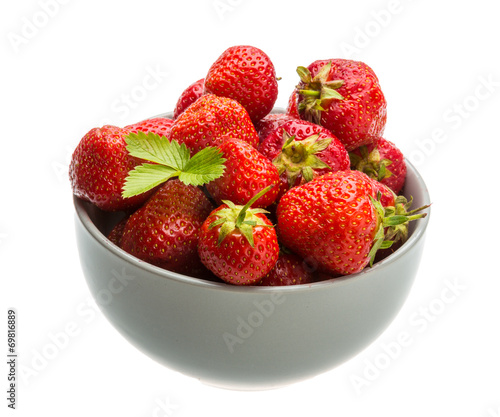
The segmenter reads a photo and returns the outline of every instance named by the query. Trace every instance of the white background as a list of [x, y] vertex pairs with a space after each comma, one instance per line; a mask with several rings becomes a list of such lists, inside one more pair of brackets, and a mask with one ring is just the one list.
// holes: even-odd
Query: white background
[[[0, 324], [6, 329], [6, 308], [15, 307], [18, 314], [18, 410], [8, 415], [29, 416], [202, 416], [274, 416], [413, 416], [500, 417], [500, 283], [496, 263], [499, 254], [498, 185], [500, 70], [498, 10], [492, 0], [466, 2], [425, 0], [327, 1], [218, 0], [166, 1], [26, 0], [3, 3], [0, 19], [1, 36], [0, 99], [1, 106], [0, 223], [1, 295]], [[422, 264], [410, 296], [394, 322], [369, 348], [338, 368], [300, 384], [266, 392], [234, 392], [212, 388], [160, 366], [128, 344], [95, 308], [81, 272], [74, 236], [74, 215], [67, 171], [71, 152], [88, 129], [105, 124], [126, 125], [173, 109], [181, 90], [205, 75], [211, 63], [229, 46], [246, 43], [262, 48], [271, 58], [281, 79], [277, 105], [284, 107], [297, 79], [295, 66], [308, 65], [316, 59], [353, 58], [366, 62], [376, 71], [389, 104], [385, 137], [398, 145], [424, 176], [434, 202]], [[0, 368], [1, 416], [6, 411], [7, 367]], [[7, 352], [6, 330], [0, 331], [0, 352]], [[395, 344], [406, 337], [405, 346]], [[392, 346], [392, 358], [385, 352]]]

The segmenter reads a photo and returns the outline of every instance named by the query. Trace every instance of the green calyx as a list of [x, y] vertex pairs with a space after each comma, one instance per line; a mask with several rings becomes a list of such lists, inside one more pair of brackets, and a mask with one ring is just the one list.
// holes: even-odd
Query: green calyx
[[330, 168], [328, 165], [315, 155], [326, 149], [334, 138], [329, 137], [320, 139], [318, 134], [309, 137], [303, 140], [296, 140], [294, 136], [290, 136], [284, 129], [283, 134], [284, 143], [281, 153], [273, 160], [273, 164], [277, 167], [279, 174], [286, 172], [289, 186], [292, 187], [300, 174], [306, 182], [311, 181], [314, 176], [314, 169], [319, 169]]
[[224, 239], [236, 229], [241, 233], [252, 247], [254, 247], [253, 230], [256, 226], [269, 227], [273, 227], [260, 218], [257, 214], [262, 213], [270, 213], [262, 208], [250, 208], [260, 197], [274, 187], [272, 185], [263, 189], [243, 206], [235, 204], [227, 200], [222, 200], [228, 207], [219, 210], [216, 214], [218, 218], [208, 226], [211, 229], [220, 225], [220, 229], [217, 244], [220, 245]]
[[320, 124], [321, 116], [321, 112], [325, 110], [326, 105], [333, 99], [342, 100], [345, 98], [336, 90], [344, 84], [344, 80], [328, 80], [331, 67], [331, 61], [322, 67], [315, 77], [312, 77], [311, 73], [306, 67], [300, 66], [296, 69], [301, 81], [297, 87], [298, 93], [303, 96], [303, 100], [299, 103], [298, 107], [299, 113], [304, 114], [305, 119], [316, 124]]
[[353, 152], [348, 153], [351, 163], [351, 169], [363, 172], [372, 178], [380, 181], [393, 175], [393, 174], [387, 167], [392, 164], [392, 161], [388, 159], [381, 159], [380, 153], [376, 147], [369, 153], [367, 145], [362, 145], [359, 149], [361, 156]]
[[429, 204], [410, 211], [413, 200], [411, 197], [409, 201], [403, 196], [397, 196], [394, 206], [383, 207], [380, 201], [381, 194], [379, 191], [377, 200], [369, 196], [378, 216], [378, 226], [373, 245], [369, 253], [370, 261], [370, 266], [372, 266], [378, 249], [385, 249], [389, 248], [395, 243], [400, 241], [404, 243], [408, 237], [408, 230], [409, 222], [426, 217], [428, 213], [421, 213], [421, 211], [429, 207]]

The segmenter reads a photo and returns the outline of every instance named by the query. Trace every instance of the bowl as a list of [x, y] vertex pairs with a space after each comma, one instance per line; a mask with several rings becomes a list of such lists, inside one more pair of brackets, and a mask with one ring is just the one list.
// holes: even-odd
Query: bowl
[[[244, 287], [202, 280], [161, 269], [135, 258], [110, 242], [105, 236], [124, 214], [106, 213], [75, 197], [74, 201], [77, 244], [82, 267], [89, 289], [106, 318], [129, 342], [151, 358], [169, 368], [213, 386], [237, 390], [260, 390], [281, 387], [311, 378], [334, 368], [358, 354], [375, 340], [396, 316], [406, 299], [416, 276], [424, 244], [424, 238], [429, 216], [411, 223], [409, 238], [404, 245], [385, 259], [355, 275], [302, 285], [279, 287]], [[429, 203], [428, 189], [417, 171], [408, 160], [408, 169], [404, 195], [413, 196], [415, 208]]]

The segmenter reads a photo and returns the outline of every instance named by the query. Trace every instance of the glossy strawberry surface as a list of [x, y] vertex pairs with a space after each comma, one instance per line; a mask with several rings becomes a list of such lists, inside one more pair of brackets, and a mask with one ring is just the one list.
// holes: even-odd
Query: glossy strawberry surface
[[277, 286], [294, 285], [307, 284], [313, 282], [313, 275], [310, 267], [297, 255], [290, 253], [280, 253], [278, 260], [273, 268], [258, 284], [262, 286]]
[[178, 118], [180, 114], [184, 112], [184, 110], [196, 101], [200, 97], [204, 94], [204, 83], [205, 79], [203, 78], [198, 80], [190, 85], [183, 91], [179, 97], [175, 107], [173, 115], [174, 119]]
[[[326, 165], [322, 167], [312, 165], [313, 176], [319, 176], [329, 172], [348, 169], [350, 165], [349, 156], [342, 143], [328, 130], [318, 125], [299, 119], [293, 119], [286, 121], [274, 129], [258, 147], [259, 151], [279, 166], [278, 157], [282, 152], [286, 137], [285, 133], [290, 137], [294, 137], [295, 141], [303, 142], [312, 136], [317, 135], [316, 142], [324, 140], [332, 140], [325, 149], [317, 151], [314, 155]], [[290, 169], [286, 168], [281, 175], [280, 190], [279, 197], [292, 186], [305, 182], [304, 177], [300, 174], [296, 178], [291, 185], [288, 179]], [[298, 163], [308, 165], [305, 159], [307, 157], [303, 150], [296, 147], [296, 152], [289, 150], [292, 154], [289, 159], [292, 171], [294, 169], [293, 165]]]
[[274, 66], [268, 55], [258, 48], [246, 45], [229, 47], [211, 66], [205, 79], [205, 92], [234, 99], [243, 105], [248, 112], [253, 122], [258, 121], [271, 112], [277, 98], [278, 88]]
[[151, 132], [159, 135], [167, 137], [169, 135], [170, 129], [173, 123], [173, 120], [168, 118], [162, 117], [157, 117], [155, 118], [147, 119], [137, 123], [127, 126], [123, 129], [130, 131], [128, 132], [136, 133], [140, 131], [147, 133]]
[[128, 217], [126, 217], [116, 224], [112, 229], [108, 235], [108, 239], [117, 246], [121, 248], [121, 243], [126, 223], [128, 219]]
[[295, 89], [290, 96], [287, 103], [286, 114], [294, 118], [300, 118], [300, 115], [298, 109], [298, 93], [296, 89]]
[[374, 192], [365, 175], [357, 171], [339, 171], [327, 174], [308, 183], [292, 188], [280, 200], [277, 210], [278, 234], [283, 244], [305, 259], [317, 263], [319, 270], [328, 273], [347, 275], [361, 271], [370, 261], [369, 255], [379, 223], [377, 213], [370, 199]]
[[271, 113], [264, 117], [259, 122], [255, 123], [255, 127], [258, 134], [260, 142], [261, 142], [272, 132], [277, 128], [286, 122], [295, 118], [287, 114], [283, 113]]
[[70, 163], [69, 174], [74, 195], [91, 202], [101, 209], [107, 211], [134, 209], [141, 205], [149, 197], [150, 193], [146, 193], [128, 198], [122, 198], [122, 191], [128, 172], [143, 161], [130, 156], [126, 148], [124, 137], [128, 134], [127, 130], [114, 126], [105, 126], [101, 128], [93, 128], [81, 139], [74, 152]]
[[226, 160], [225, 165], [225, 171], [222, 176], [208, 183], [206, 187], [209, 192], [218, 204], [222, 204], [222, 200], [231, 200], [234, 204], [245, 205], [252, 197], [265, 188], [272, 184], [273, 188], [257, 200], [252, 207], [266, 207], [273, 203], [278, 193], [279, 174], [277, 168], [273, 165], [271, 161], [261, 154], [254, 148], [246, 142], [238, 139], [230, 139], [218, 146]]
[[138, 210], [128, 219], [124, 228], [121, 243], [121, 248], [142, 260], [160, 267], [176, 272], [196, 274], [201, 265], [197, 255], [198, 238], [201, 225], [213, 208], [210, 202], [202, 191], [198, 187], [185, 185], [177, 179], [172, 179], [160, 188], [148, 201], [145, 205]]
[[223, 226], [219, 225], [211, 226], [220, 219], [221, 210], [229, 208], [224, 204], [213, 211], [203, 224], [201, 228], [198, 249], [199, 256], [204, 265], [217, 276], [227, 283], [238, 285], [255, 285], [274, 267], [279, 255], [279, 248], [275, 230], [271, 223], [263, 213], [254, 213], [251, 218], [257, 224], [251, 228], [251, 232], [253, 243], [249, 243], [248, 239], [238, 228], [234, 228], [220, 241]]
[[[387, 119], [386, 100], [381, 88], [378, 78], [372, 68], [363, 62], [344, 59], [332, 59], [330, 60], [318, 60], [312, 63], [308, 68], [312, 77], [316, 76], [326, 64], [331, 63], [331, 67], [325, 81], [328, 82], [338, 80], [343, 83], [336, 91], [341, 95], [343, 99], [331, 98], [322, 100], [321, 106], [324, 110], [316, 112], [310, 112], [300, 107], [305, 100], [305, 96], [299, 93], [296, 94], [299, 114], [301, 118], [317, 123], [332, 131], [345, 146], [348, 152], [360, 146], [374, 142], [383, 133]], [[293, 113], [293, 104], [289, 110]], [[298, 88], [304, 87], [302, 82]]]
[[345, 148], [332, 132], [318, 125], [299, 119], [291, 119], [283, 123], [274, 129], [258, 147], [259, 152], [260, 152], [271, 160], [277, 157], [281, 151], [284, 143], [283, 130], [290, 136], [294, 136], [296, 140], [301, 141], [313, 135], [319, 135], [318, 139], [331, 138], [332, 140], [329, 146], [324, 150], [316, 155], [331, 167], [328, 169], [317, 170], [319, 175], [326, 173], [330, 171], [344, 170], [349, 168], [350, 164], [349, 156]]
[[169, 139], [185, 144], [190, 150], [192, 155], [195, 153], [208, 146], [217, 146], [229, 139], [234, 138], [240, 139], [246, 141], [253, 147], [257, 147], [259, 140], [257, 133], [246, 110], [236, 101], [232, 99], [223, 97], [219, 97], [212, 94], [206, 94], [201, 97], [181, 114], [175, 121], [171, 128]]

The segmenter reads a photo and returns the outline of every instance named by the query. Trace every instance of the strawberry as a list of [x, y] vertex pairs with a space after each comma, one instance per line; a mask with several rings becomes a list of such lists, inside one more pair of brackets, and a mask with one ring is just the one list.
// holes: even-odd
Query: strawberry
[[191, 155], [208, 146], [217, 146], [231, 138], [235, 138], [243, 140], [249, 143], [252, 147], [257, 147], [259, 140], [257, 133], [245, 109], [236, 101], [229, 98], [222, 97], [218, 97], [212, 94], [206, 94], [201, 97], [184, 111], [175, 121], [171, 128], [169, 139], [186, 145], [190, 149]]
[[297, 89], [294, 89], [288, 100], [286, 111], [286, 115], [287, 114], [291, 117], [296, 118], [300, 118], [300, 115], [298, 109], [298, 102], [297, 104], [298, 97], [298, 93]]
[[271, 111], [277, 98], [278, 88], [275, 70], [274, 66], [270, 59], [263, 51], [256, 47], [243, 45], [230, 47], [212, 64], [205, 79], [205, 93], [210, 93], [218, 96], [231, 98], [242, 104], [249, 114], [253, 122], [257, 122]]
[[177, 179], [172, 179], [163, 184], [146, 204], [129, 217], [126, 223], [121, 240], [122, 249], [142, 260], [157, 266], [179, 273], [199, 274], [202, 269], [197, 254], [197, 246], [200, 227], [213, 208], [210, 202], [201, 189], [191, 185], [186, 185]]
[[107, 211], [116, 211], [138, 208], [152, 193], [144, 193], [127, 198], [122, 197], [122, 191], [128, 172], [143, 161], [131, 156], [126, 148], [125, 137], [129, 131], [113, 126], [105, 126], [101, 128], [93, 128], [81, 139], [72, 156], [69, 169], [69, 175], [74, 195], [91, 202], [101, 209]]
[[121, 248], [121, 242], [125, 228], [126, 223], [129, 217], [125, 217], [125, 218], [118, 222], [109, 233], [108, 235], [108, 239], [117, 246]]
[[351, 168], [361, 171], [385, 185], [389, 187], [394, 193], [399, 194], [403, 187], [405, 182], [407, 169], [403, 154], [396, 146], [395, 144], [381, 137], [373, 143], [369, 145], [364, 145], [350, 152]]
[[204, 91], [204, 83], [206, 79], [202, 78], [188, 86], [181, 94], [175, 106], [173, 115], [174, 119], [178, 118], [180, 114], [184, 112], [184, 110], [197, 100], [197, 99], [203, 95]]
[[289, 253], [280, 252], [278, 260], [273, 268], [258, 284], [262, 286], [275, 286], [294, 285], [307, 284], [313, 282], [313, 276], [309, 268], [299, 256]]
[[171, 125], [173, 124], [173, 120], [163, 117], [157, 117], [155, 118], [147, 119], [137, 123], [127, 126], [123, 129], [130, 131], [128, 132], [136, 133], [140, 131], [147, 133], [152, 132], [158, 134], [159, 136], [163, 136], [167, 137], [170, 131]]
[[426, 213], [415, 214], [426, 207], [407, 212], [408, 204], [401, 206], [399, 211], [392, 207], [383, 208], [381, 204], [374, 199], [375, 191], [372, 181], [364, 174], [358, 171], [339, 171], [326, 174], [310, 182], [293, 188], [282, 197], [278, 205], [277, 212], [278, 233], [283, 245], [304, 258], [313, 260], [317, 264], [320, 271], [329, 274], [347, 275], [359, 272], [375, 259], [377, 249], [386, 249], [395, 241], [404, 240], [407, 235], [409, 221], [424, 217]]
[[297, 71], [301, 80], [298, 86], [296, 95], [298, 110], [301, 118], [319, 124], [332, 131], [345, 146], [348, 151], [373, 142], [383, 133], [386, 121], [386, 101], [381, 89], [377, 76], [369, 66], [362, 62], [343, 59], [334, 59], [330, 60], [318, 60], [312, 63], [308, 68], [298, 67]]
[[263, 142], [259, 145], [258, 150], [276, 165], [280, 174], [286, 179], [280, 195], [289, 188], [303, 182], [309, 181], [315, 177], [331, 171], [345, 170], [349, 168], [350, 164], [348, 153], [338, 139], [328, 130], [318, 125], [299, 119], [292, 119], [284, 123], [269, 134]]
[[255, 122], [255, 127], [257, 132], [259, 136], [259, 141], [261, 144], [265, 138], [273, 131], [287, 121], [295, 119], [293, 117], [287, 114], [281, 113], [271, 113], [266, 116], [256, 123]]
[[252, 207], [266, 207], [274, 202], [277, 196], [279, 179], [278, 169], [273, 165], [271, 161], [261, 154], [253, 147], [246, 142], [239, 139], [229, 139], [218, 147], [226, 161], [224, 174], [206, 185], [208, 191], [219, 205], [225, 200], [230, 200], [235, 204], [243, 205], [259, 192], [272, 184], [272, 189], [257, 200]]
[[272, 224], [265, 215], [266, 211], [259, 208], [249, 208], [255, 201], [268, 191], [269, 187], [256, 195], [244, 206], [234, 204], [230, 201], [226, 201], [211, 213], [202, 225], [198, 245], [198, 253], [203, 264], [217, 276], [227, 283], [239, 285], [255, 285], [274, 267], [279, 255], [279, 247], [276, 234]]

